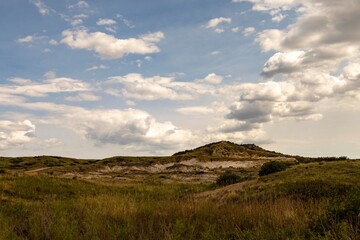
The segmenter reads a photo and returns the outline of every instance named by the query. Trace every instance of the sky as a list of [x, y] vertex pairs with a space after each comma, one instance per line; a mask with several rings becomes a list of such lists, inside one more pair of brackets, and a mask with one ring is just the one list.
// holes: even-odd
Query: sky
[[290, 154], [309, 156], [339, 156], [360, 157], [360, 0], [159, 0], [109, 0], [105, 1], [51, 0], [14, 0], [0, 2], [0, 156], [20, 156], [55, 155], [83, 158], [102, 158], [118, 155], [166, 155], [212, 142], [226, 140], [238, 143], [254, 143], [264, 148]]

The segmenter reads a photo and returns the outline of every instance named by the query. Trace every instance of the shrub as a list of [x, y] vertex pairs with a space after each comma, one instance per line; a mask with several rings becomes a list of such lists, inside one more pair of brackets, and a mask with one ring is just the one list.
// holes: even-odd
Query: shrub
[[285, 170], [288, 166], [289, 165], [283, 162], [275, 161], [271, 161], [262, 165], [259, 172], [259, 176], [262, 176], [278, 172]]
[[216, 183], [217, 185], [222, 186], [228, 185], [240, 182], [241, 179], [239, 175], [230, 172], [226, 172], [224, 173], [223, 173], [217, 178]]
[[4, 174], [6, 171], [4, 169], [0, 169], [0, 174]]

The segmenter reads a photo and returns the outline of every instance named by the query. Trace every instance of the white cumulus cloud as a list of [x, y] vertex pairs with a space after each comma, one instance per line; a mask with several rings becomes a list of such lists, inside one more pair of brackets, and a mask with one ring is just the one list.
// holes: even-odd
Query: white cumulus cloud
[[29, 43], [34, 41], [34, 37], [30, 35], [27, 36], [22, 38], [19, 38], [17, 41], [17, 42], [22, 43]]
[[123, 96], [127, 98], [131, 98], [145, 100], [167, 99], [172, 100], [187, 100], [194, 99], [201, 95], [208, 94], [215, 94], [214, 84], [219, 84], [223, 78], [215, 74], [210, 74], [203, 79], [192, 82], [183, 82], [177, 81], [172, 77], [165, 77], [159, 76], [145, 77], [141, 74], [136, 73], [132, 73], [124, 76], [111, 77], [107, 83], [110, 84], [120, 84], [124, 87], [118, 90], [114, 86], [110, 89], [106, 90], [107, 93], [116, 96]]
[[116, 59], [121, 58], [125, 55], [130, 54], [145, 54], [161, 52], [159, 48], [156, 44], [164, 38], [164, 34], [161, 32], [157, 32], [143, 35], [138, 38], [120, 39], [108, 34], [101, 32], [94, 32], [90, 33], [86, 30], [82, 29], [80, 30], [65, 30], [62, 34], [63, 38], [61, 41], [61, 43], [65, 44], [74, 49], [84, 49], [96, 52], [101, 58], [106, 59]]
[[77, 9], [75, 8], [80, 9], [86, 9], [90, 7], [88, 3], [85, 1], [79, 1], [75, 4], [71, 5], [68, 6], [69, 9]]
[[223, 80], [225, 78], [221, 77], [223, 76], [217, 75], [215, 73], [211, 73], [207, 75], [204, 79], [198, 81], [202, 83], [212, 84], [217, 85], [215, 84], [220, 84]]
[[50, 10], [44, 3], [39, 0], [34, 1], [32, 2], [34, 6], [35, 5], [38, 9], [39, 13], [42, 15], [46, 15], [50, 14]]
[[73, 92], [90, 91], [91, 89], [88, 84], [81, 81], [68, 78], [61, 77], [59, 78], [53, 78], [47, 79], [43, 82], [34, 82], [27, 79], [13, 78], [9, 80], [17, 84], [13, 85], [0, 85], [0, 94], [19, 95], [33, 97], [44, 97], [48, 96], [48, 94], [52, 93], [69, 92]]
[[128, 98], [140, 99], [145, 100], [168, 99], [176, 100], [187, 99], [191, 99], [194, 97], [192, 95], [186, 92], [177, 91], [176, 85], [172, 77], [165, 77], [155, 76], [146, 78], [139, 74], [133, 73], [120, 77], [112, 77], [109, 82], [112, 83], [121, 83], [124, 87], [121, 91], [122, 95]]
[[35, 137], [35, 131], [36, 127], [35, 126], [31, 121], [27, 120], [25, 120], [21, 122], [15, 122], [4, 120], [0, 120], [0, 150], [5, 150], [17, 147], [20, 147], [32, 141]]
[[114, 20], [112, 19], [101, 19], [101, 18], [95, 23], [100, 26], [109, 25], [113, 25], [118, 23]]
[[206, 28], [215, 28], [220, 24], [224, 23], [228, 23], [228, 24], [232, 22], [231, 18], [220, 17], [218, 18], [214, 18], [210, 20], [209, 21], [206, 26]]
[[245, 28], [242, 32], [244, 36], [249, 36], [255, 32], [255, 28], [253, 27], [249, 27]]
[[266, 29], [257, 34], [256, 41], [264, 52], [276, 51], [265, 63], [261, 74], [263, 82], [256, 83], [234, 84], [230, 86], [224, 86], [219, 92], [237, 94], [237, 98], [229, 108], [229, 112], [226, 116], [231, 122], [221, 128], [227, 131], [241, 129], [245, 126], [255, 126], [261, 129], [265, 123], [284, 119], [307, 120], [320, 120], [322, 116], [321, 108], [336, 108], [336, 106], [324, 106], [326, 101], [345, 101], [350, 98], [358, 99], [360, 95], [360, 56], [359, 52], [360, 46], [360, 36], [359, 31], [353, 31], [360, 27], [359, 15], [360, 7], [360, 2], [355, 0], [336, 1], [332, 0], [282, 0], [278, 1], [264, 0], [233, 0], [233, 2], [253, 2], [253, 10], [269, 13], [273, 20], [278, 22], [287, 16], [287, 11], [295, 11], [298, 15], [294, 22], [283, 29]]
[[86, 69], [85, 71], [87, 72], [91, 71], [102, 70], [109, 69], [109, 67], [101, 64], [101, 65], [92, 66], [92, 67]]
[[192, 133], [190, 131], [176, 127], [170, 122], [159, 122], [152, 116], [148, 113], [144, 111], [133, 109], [117, 110], [113, 109], [103, 110], [96, 110], [76, 109], [76, 111], [67, 111], [62, 116], [62, 123], [85, 138], [92, 140], [100, 144], [133, 145], [143, 144], [143, 148], [145, 146], [171, 147], [191, 141], [192, 137]]

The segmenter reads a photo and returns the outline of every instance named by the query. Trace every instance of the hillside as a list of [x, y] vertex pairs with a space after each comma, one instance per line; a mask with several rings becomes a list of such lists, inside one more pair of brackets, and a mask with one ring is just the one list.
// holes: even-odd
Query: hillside
[[180, 152], [174, 154], [173, 156], [203, 156], [216, 157], [239, 158], [245, 158], [268, 157], [289, 157], [283, 154], [271, 151], [266, 150], [254, 144], [238, 144], [227, 141], [221, 141], [219, 142], [211, 143], [191, 150], [187, 150]]
[[[27, 173], [17, 169], [6, 168], [0, 174], [0, 239], [126, 239], [130, 240], [141, 239], [203, 239], [210, 240], [225, 239], [262, 240], [309, 239], [349, 239], [358, 240], [360, 235], [360, 161], [352, 160], [344, 160], [333, 162], [324, 161], [320, 162], [293, 164], [284, 171], [260, 177], [256, 173], [256, 169], [251, 170], [255, 174], [248, 178], [250, 170], [234, 171], [241, 177], [241, 183], [220, 187], [209, 182], [201, 182], [195, 177], [208, 174], [197, 172], [179, 173], [176, 167], [182, 163], [176, 163], [170, 168], [177, 170], [171, 173], [154, 173], [130, 182], [124, 179], [136, 176], [144, 176], [145, 165], [139, 165], [139, 159], [134, 159], [134, 165], [114, 165], [114, 172], [101, 175], [101, 171], [93, 174], [98, 178], [79, 177], [85, 172], [84, 167], [99, 165], [106, 168], [106, 162], [62, 162], [67, 166], [57, 166], [49, 167], [44, 171]], [[55, 175], [55, 169], [63, 167], [74, 174], [70, 178], [65, 174]], [[186, 175], [190, 178], [186, 185], [179, 177]], [[212, 172], [215, 177], [222, 173], [219, 169]], [[124, 162], [130, 163], [131, 159], [124, 158]], [[152, 167], [157, 165], [148, 163]], [[170, 176], [175, 177], [170, 181]], [[153, 158], [149, 161], [157, 161]], [[239, 163], [243, 161], [233, 161]]]
[[253, 144], [243, 144], [241, 145], [226, 141], [222, 141], [177, 153], [171, 156], [157, 157], [138, 157], [120, 156], [96, 160], [86, 160], [49, 156], [24, 157], [10, 158], [0, 158], [0, 170], [14, 173], [35, 174], [50, 174], [55, 176], [68, 178], [95, 179], [111, 179], [115, 181], [126, 182], [156, 181], [159, 182], [192, 182], [213, 183], [219, 174], [229, 171], [241, 174], [242, 178], [247, 179], [251, 179], [255, 177], [259, 168], [266, 162], [274, 160], [285, 161], [292, 163], [296, 162], [296, 158], [286, 155], [266, 150]]
[[176, 153], [172, 156], [154, 157], [140, 157], [118, 156], [109, 158], [88, 160], [58, 157], [54, 156], [19, 157], [13, 158], [6, 157], [0, 158], [0, 171], [16, 174], [38, 175], [39, 174], [51, 175], [65, 178], [94, 179], [104, 179], [122, 182], [140, 182], [147, 181], [163, 183], [176, 182], [191, 183], [195, 182], [202, 183], [213, 183], [221, 173], [228, 172], [239, 174], [242, 179], [252, 179], [256, 178], [259, 168], [265, 163], [271, 161], [283, 161], [289, 164], [293, 164], [318, 161], [333, 161], [344, 160], [344, 158], [313, 158], [295, 157], [267, 150], [253, 144], [241, 144], [241, 145], [226, 141], [215, 142], [197, 148]]
[[[246, 240], [309, 239], [359, 239], [360, 231], [360, 161], [343, 158], [312, 158], [296, 157], [266, 150], [253, 144], [238, 144], [222, 141], [177, 153], [167, 157], [133, 157], [121, 156], [95, 160], [86, 160], [49, 156], [6, 158], [0, 158], [0, 239], [170, 239], [242, 239]], [[274, 161], [288, 166], [281, 171], [264, 176], [259, 176], [259, 171], [264, 164]], [[225, 176], [234, 176], [236, 181], [222, 185], [218, 180]]]
[[246, 192], [252, 192], [258, 195], [268, 195], [277, 194], [278, 196], [285, 195], [293, 195], [296, 197], [308, 198], [310, 199], [325, 196], [330, 197], [337, 194], [346, 194], [348, 188], [355, 186], [360, 189], [360, 160], [342, 160], [344, 161], [324, 162], [317, 162], [293, 165], [286, 170], [254, 179], [250, 181], [246, 181], [213, 190], [202, 192], [196, 197], [205, 198], [211, 198], [217, 201], [228, 201], [232, 199], [234, 195], [241, 195]]

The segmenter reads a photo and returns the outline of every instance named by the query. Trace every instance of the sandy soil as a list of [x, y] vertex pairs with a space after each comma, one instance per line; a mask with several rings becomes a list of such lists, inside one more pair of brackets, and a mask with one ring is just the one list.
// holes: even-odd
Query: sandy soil
[[224, 161], [202, 162], [195, 158], [189, 160], [183, 161], [176, 163], [156, 164], [149, 166], [123, 166], [105, 167], [97, 172], [104, 173], [119, 172], [130, 171], [134, 172], [157, 173], [168, 173], [181, 172], [186, 173], [202, 171], [203, 172], [210, 172], [215, 169], [238, 168], [249, 168], [258, 167], [262, 165], [265, 161]]
[[35, 174], [47, 169], [51, 168], [49, 167], [42, 167], [44, 168], [40, 168], [27, 171], [23, 172], [26, 174]]
[[[254, 160], [238, 161], [200, 161], [195, 158], [191, 158], [193, 159], [163, 164], [139, 165], [134, 166], [130, 165], [107, 166], [97, 170], [88, 172], [70, 172], [63, 175], [63, 177], [69, 178], [76, 177], [87, 179], [113, 179], [113, 180], [126, 182], [133, 181], [151, 181], [151, 179], [156, 179], [162, 182], [188, 182], [211, 183], [215, 182], [219, 174], [229, 169], [234, 170], [238, 169], [253, 170], [257, 169], [266, 162], [273, 160], [272, 158], [263, 158]], [[293, 161], [294, 159], [285, 158], [281, 161]]]

